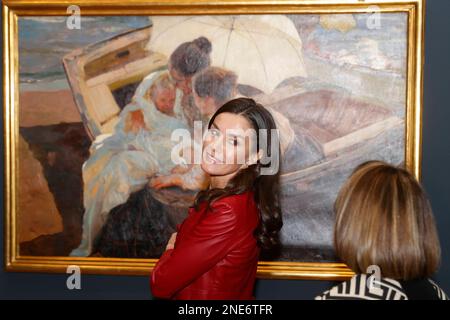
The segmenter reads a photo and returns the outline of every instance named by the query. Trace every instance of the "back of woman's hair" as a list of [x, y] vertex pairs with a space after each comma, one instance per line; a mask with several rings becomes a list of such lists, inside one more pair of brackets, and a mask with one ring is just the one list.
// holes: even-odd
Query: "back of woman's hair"
[[182, 75], [186, 77], [190, 77], [202, 70], [206, 68], [210, 65], [210, 55], [212, 48], [211, 42], [207, 38], [203, 37], [196, 38], [192, 41], [186, 42], [179, 45], [170, 56], [170, 61], [173, 68]]
[[381, 276], [399, 280], [408, 280], [428, 277], [437, 271], [440, 261], [440, 246], [437, 232], [430, 204], [422, 187], [408, 171], [379, 161], [371, 161], [358, 166], [341, 189], [336, 200], [334, 208], [336, 216], [334, 238], [336, 255], [356, 273], [366, 273], [369, 265], [375, 265], [380, 268]]
[[[198, 193], [194, 202], [194, 207], [198, 210], [201, 202], [206, 201], [209, 205], [214, 201], [227, 196], [243, 193], [247, 191], [254, 191], [254, 198], [260, 214], [259, 225], [255, 231], [255, 235], [258, 243], [263, 249], [269, 249], [278, 243], [278, 234], [282, 226], [282, 219], [279, 196], [280, 189], [279, 178], [279, 170], [270, 172], [274, 174], [261, 174], [261, 169], [268, 168], [272, 168], [273, 162], [262, 163], [258, 160], [255, 164], [250, 165], [246, 168], [240, 169], [238, 173], [229, 181], [226, 187], [222, 189], [216, 188], [201, 191]], [[277, 134], [275, 122], [270, 112], [252, 99], [246, 98], [237, 98], [226, 103], [220, 108], [216, 112], [209, 121], [208, 128], [209, 129], [217, 116], [222, 113], [231, 113], [241, 115], [247, 119], [256, 133], [256, 151], [266, 147], [268, 148], [262, 152], [269, 158], [279, 157], [280, 153], [279, 139], [271, 135]], [[259, 142], [259, 129], [266, 129], [267, 135], [267, 141], [264, 146]], [[273, 156], [270, 150], [274, 150], [279, 153]], [[276, 142], [276, 146], [271, 145]]]

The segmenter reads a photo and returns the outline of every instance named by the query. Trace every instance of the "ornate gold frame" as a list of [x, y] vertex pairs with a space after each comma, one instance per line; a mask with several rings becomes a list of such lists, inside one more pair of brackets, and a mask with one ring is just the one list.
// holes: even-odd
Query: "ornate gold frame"
[[[18, 16], [38, 16], [67, 15], [66, 10], [69, 5], [76, 4], [80, 7], [83, 15], [145, 15], [206, 14], [235, 14], [326, 13], [359, 13], [370, 12], [369, 6], [377, 5], [381, 12], [407, 12], [408, 18], [406, 136], [405, 158], [407, 167], [419, 180], [421, 172], [421, 132], [423, 59], [424, 14], [425, 0], [305, 0], [270, 1], [266, 0], [232, 0], [218, 1], [198, 0], [194, 1], [180, 0], [160, 1], [130, 0], [126, 1], [118, 0], [79, 0], [75, 1], [55, 0], [4, 0], [3, 5], [3, 36], [4, 72], [3, 76], [4, 102], [4, 139], [5, 153], [4, 173], [5, 180], [4, 193], [5, 231], [5, 267], [7, 271], [30, 272], [66, 272], [67, 265], [79, 265], [82, 272], [100, 274], [148, 275], [156, 263], [156, 259], [88, 258], [20, 256], [16, 236], [17, 213], [18, 155], [19, 120], [18, 103]], [[354, 274], [342, 263], [262, 262], [258, 265], [258, 278], [343, 280]]]

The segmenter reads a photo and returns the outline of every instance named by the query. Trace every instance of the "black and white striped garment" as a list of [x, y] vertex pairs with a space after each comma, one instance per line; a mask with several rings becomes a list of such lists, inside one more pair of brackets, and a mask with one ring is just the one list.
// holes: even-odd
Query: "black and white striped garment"
[[[424, 299], [449, 300], [447, 295], [436, 283], [429, 279], [407, 282], [400, 282], [389, 278], [373, 279], [369, 279], [370, 275], [363, 274], [359, 274], [354, 276], [349, 280], [339, 284], [315, 298], [317, 300], [401, 300]], [[372, 286], [367, 284], [372, 281]]]

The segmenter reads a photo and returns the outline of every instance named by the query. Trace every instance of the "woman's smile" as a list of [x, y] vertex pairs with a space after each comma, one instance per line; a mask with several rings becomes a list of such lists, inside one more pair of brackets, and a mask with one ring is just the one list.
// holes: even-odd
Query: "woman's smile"
[[221, 161], [214, 157], [208, 152], [206, 152], [207, 157], [208, 161], [213, 163], [216, 164], [221, 164], [224, 162], [222, 161]]

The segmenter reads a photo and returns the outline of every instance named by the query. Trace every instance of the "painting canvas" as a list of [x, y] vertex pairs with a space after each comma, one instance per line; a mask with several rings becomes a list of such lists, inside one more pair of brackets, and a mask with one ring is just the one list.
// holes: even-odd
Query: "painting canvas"
[[[203, 37], [210, 43], [210, 66], [236, 75], [235, 89], [236, 95], [250, 97], [273, 110], [278, 116], [282, 143], [281, 174], [283, 226], [280, 237], [281, 245], [275, 250], [263, 253], [262, 260], [272, 263], [338, 263], [333, 251], [333, 202], [341, 185], [357, 165], [369, 160], [381, 160], [397, 165], [407, 166], [408, 79], [408, 12], [388, 12], [248, 14], [148, 15], [80, 16], [79, 27], [68, 28], [68, 16], [20, 16], [17, 21], [18, 53], [18, 160], [16, 228], [15, 238], [18, 256], [84, 258], [99, 261], [104, 258], [158, 259], [171, 233], [185, 217], [198, 189], [178, 185], [156, 188], [148, 184], [152, 178], [171, 175], [177, 165], [168, 161], [170, 132], [181, 123], [193, 132], [193, 120], [201, 120], [194, 99], [186, 93], [174, 88], [171, 109], [183, 116], [169, 115], [158, 109], [151, 87], [157, 76], [168, 75], [169, 85], [174, 83], [170, 71], [170, 55], [182, 44]], [[138, 138], [116, 133], [132, 118], [123, 110], [152, 105], [153, 109], [143, 119], [163, 128], [163, 134], [149, 134], [140, 155], [136, 155]]]

